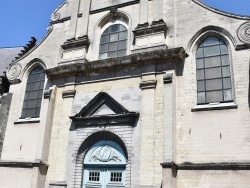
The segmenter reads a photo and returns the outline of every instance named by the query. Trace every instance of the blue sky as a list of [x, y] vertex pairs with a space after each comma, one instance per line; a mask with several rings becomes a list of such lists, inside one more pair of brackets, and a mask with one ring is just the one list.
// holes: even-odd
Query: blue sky
[[[32, 35], [39, 41], [45, 35], [47, 31], [46, 29], [50, 21], [50, 17], [55, 8], [63, 2], [63, 0], [2, 0], [0, 8], [0, 21], [1, 25], [0, 34], [0, 47], [24, 46], [29, 40]], [[249, 15], [250, 17], [250, 0], [201, 0], [209, 5], [222, 10], [238, 14]]]

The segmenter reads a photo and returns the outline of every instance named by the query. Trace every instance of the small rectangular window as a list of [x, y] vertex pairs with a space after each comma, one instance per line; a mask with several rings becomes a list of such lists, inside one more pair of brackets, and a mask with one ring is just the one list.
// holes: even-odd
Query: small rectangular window
[[110, 181], [113, 182], [122, 182], [122, 172], [111, 172]]
[[89, 181], [99, 181], [100, 179], [100, 172], [89, 172]]

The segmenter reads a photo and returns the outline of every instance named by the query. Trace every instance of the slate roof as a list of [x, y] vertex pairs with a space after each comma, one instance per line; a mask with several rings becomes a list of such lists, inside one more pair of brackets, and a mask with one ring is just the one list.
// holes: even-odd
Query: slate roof
[[2, 76], [4, 71], [6, 71], [6, 67], [8, 67], [11, 62], [12, 64], [12, 60], [14, 60], [18, 55], [23, 48], [24, 47], [2, 47], [4, 48], [0, 48], [0, 76]]

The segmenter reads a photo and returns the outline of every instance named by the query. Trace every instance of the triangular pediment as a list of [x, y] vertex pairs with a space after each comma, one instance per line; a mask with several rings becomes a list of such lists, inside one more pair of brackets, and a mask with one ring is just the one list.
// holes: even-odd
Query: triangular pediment
[[130, 112], [126, 109], [109, 95], [108, 94], [104, 92], [101, 92], [95, 96], [77, 115], [74, 117], [88, 117], [95, 116], [112, 115], [125, 114]]
[[98, 114], [98, 116], [102, 115], [106, 115], [109, 114], [107, 115], [116, 114], [114, 111], [105, 104], [103, 104], [100, 108], [96, 110], [96, 112], [91, 115], [93, 116], [97, 116]]

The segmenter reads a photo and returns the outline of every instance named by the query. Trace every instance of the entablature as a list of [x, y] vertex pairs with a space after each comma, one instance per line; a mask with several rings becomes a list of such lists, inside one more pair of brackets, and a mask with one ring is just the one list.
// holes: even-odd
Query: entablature
[[153, 72], [161, 72], [169, 70], [175, 70], [177, 75], [177, 76], [181, 76], [183, 71], [184, 62], [186, 55], [185, 50], [181, 47], [177, 48], [162, 50], [158, 50], [154, 51], [131, 54], [127, 56], [122, 57], [105, 59], [101, 60], [93, 61], [88, 61], [85, 59], [82, 61], [78, 60], [73, 63], [66, 64], [49, 69], [45, 70], [46, 73], [49, 78], [61, 78], [67, 76], [83, 75], [87, 76], [91, 76], [94, 74], [102, 74], [108, 71], [116, 71], [127, 69], [130, 67], [133, 67], [133, 73], [127, 70], [126, 70], [126, 74], [131, 76], [136, 75], [141, 75], [142, 73]]

